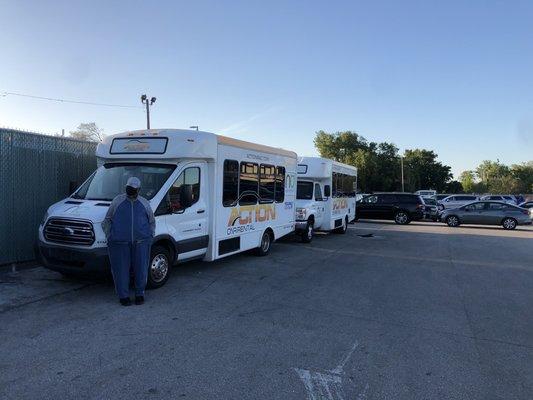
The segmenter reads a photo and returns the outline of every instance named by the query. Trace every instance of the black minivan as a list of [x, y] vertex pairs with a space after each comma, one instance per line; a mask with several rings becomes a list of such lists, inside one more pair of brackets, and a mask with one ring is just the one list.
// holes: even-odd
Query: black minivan
[[398, 224], [407, 224], [413, 220], [419, 220], [423, 218], [425, 206], [423, 200], [419, 195], [408, 193], [379, 193], [366, 196], [357, 202], [356, 209], [356, 219], [380, 219], [393, 220]]

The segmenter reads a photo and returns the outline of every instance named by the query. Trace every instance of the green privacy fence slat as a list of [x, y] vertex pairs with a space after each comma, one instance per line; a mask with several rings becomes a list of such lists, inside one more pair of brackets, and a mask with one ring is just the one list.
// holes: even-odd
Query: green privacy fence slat
[[95, 143], [0, 128], [0, 264], [26, 261], [34, 259], [34, 246], [37, 236], [38, 226], [47, 208], [52, 204], [69, 195], [70, 182], [83, 182], [96, 168]]

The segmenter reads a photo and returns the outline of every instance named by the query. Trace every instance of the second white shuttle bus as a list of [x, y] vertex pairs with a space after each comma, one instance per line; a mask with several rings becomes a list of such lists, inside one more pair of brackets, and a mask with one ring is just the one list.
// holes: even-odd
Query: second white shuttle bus
[[311, 242], [314, 230], [321, 231], [334, 231], [340, 233], [345, 233], [349, 222], [355, 220], [357, 173], [357, 168], [325, 158], [315, 157], [301, 157], [298, 161], [298, 174], [296, 204], [296, 231], [301, 234], [302, 241]]
[[295, 225], [296, 177], [297, 157], [294, 152], [272, 147], [255, 144], [200, 131], [167, 129], [159, 130], [153, 129], [128, 132], [108, 137], [98, 145], [96, 153], [99, 167], [75, 193], [49, 208], [39, 228], [39, 252], [44, 265], [50, 269], [69, 274], [99, 270], [109, 271], [106, 240], [101, 224], [112, 199], [124, 190], [128, 178], [134, 176], [141, 180], [141, 195], [148, 199], [156, 216], [156, 231], [153, 243], [148, 278], [149, 287], [161, 287], [168, 278], [171, 266], [176, 262], [196, 258], [209, 261], [254, 248], [259, 255], [267, 255], [273, 241], [294, 231]]

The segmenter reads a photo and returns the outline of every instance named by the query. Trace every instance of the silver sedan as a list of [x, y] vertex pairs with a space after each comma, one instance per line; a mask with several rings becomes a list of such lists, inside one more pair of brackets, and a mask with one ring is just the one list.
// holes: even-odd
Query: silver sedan
[[510, 230], [515, 229], [517, 225], [527, 225], [533, 223], [529, 211], [529, 210], [501, 202], [489, 201], [476, 202], [454, 209], [445, 209], [440, 216], [440, 220], [444, 222], [451, 227], [456, 227], [462, 224], [502, 225], [504, 229]]

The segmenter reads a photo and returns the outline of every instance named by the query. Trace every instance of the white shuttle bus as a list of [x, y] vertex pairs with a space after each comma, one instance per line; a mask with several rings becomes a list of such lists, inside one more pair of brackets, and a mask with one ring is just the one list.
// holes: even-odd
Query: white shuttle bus
[[346, 233], [348, 223], [355, 219], [357, 172], [357, 168], [328, 159], [317, 157], [302, 157], [298, 159], [297, 176], [296, 219], [296, 230], [301, 236], [303, 242], [311, 242], [314, 231], [334, 231], [340, 233]]
[[152, 247], [148, 283], [152, 287], [162, 286], [168, 278], [171, 266], [177, 262], [197, 258], [210, 261], [255, 248], [258, 255], [267, 255], [273, 241], [295, 230], [296, 173], [297, 157], [294, 152], [246, 142], [197, 130], [152, 129], [128, 132], [107, 137], [97, 148], [98, 169], [69, 197], [51, 206], [48, 210], [39, 228], [39, 254], [46, 267], [67, 274], [109, 270], [106, 241], [101, 225], [112, 199], [124, 191], [127, 179], [134, 176], [141, 180], [141, 195], [148, 199], [156, 216], [156, 232]]

